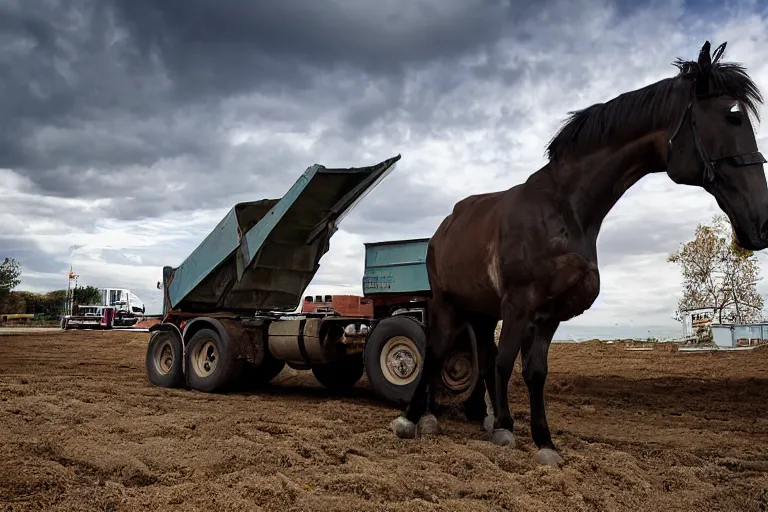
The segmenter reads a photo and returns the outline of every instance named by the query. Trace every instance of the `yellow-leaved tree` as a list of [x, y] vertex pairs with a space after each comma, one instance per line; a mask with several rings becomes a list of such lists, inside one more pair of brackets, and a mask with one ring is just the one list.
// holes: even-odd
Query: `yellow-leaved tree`
[[735, 242], [735, 238], [731, 224], [725, 215], [720, 214], [714, 216], [710, 224], [699, 224], [696, 229], [694, 239], [682, 244], [678, 250], [669, 255], [667, 261], [680, 265], [683, 281], [684, 294], [678, 305], [680, 310], [712, 308], [719, 322], [749, 323], [762, 320], [763, 297], [757, 291], [757, 283], [760, 279], [758, 259], [753, 252], [740, 248]]

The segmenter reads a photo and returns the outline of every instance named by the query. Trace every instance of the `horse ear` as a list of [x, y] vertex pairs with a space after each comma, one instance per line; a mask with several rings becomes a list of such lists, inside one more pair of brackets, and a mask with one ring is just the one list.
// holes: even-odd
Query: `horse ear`
[[709, 41], [706, 41], [702, 47], [699, 54], [698, 59], [698, 63], [700, 68], [702, 72], [707, 73], [711, 66], [712, 62], [710, 54], [710, 50], [711, 46]]
[[726, 47], [727, 43], [728, 42], [723, 42], [721, 45], [716, 48], [712, 55], [712, 62], [713, 64], [718, 62], [722, 56]]

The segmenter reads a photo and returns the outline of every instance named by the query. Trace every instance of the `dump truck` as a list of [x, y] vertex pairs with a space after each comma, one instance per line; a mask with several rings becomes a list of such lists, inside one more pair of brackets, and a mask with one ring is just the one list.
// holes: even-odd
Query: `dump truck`
[[[426, 343], [424, 301], [428, 294], [424, 258], [418, 255], [426, 245], [388, 242], [366, 245], [366, 268], [363, 283], [379, 314], [350, 316], [329, 312], [300, 312], [303, 293], [319, 268], [319, 263], [340, 223], [350, 210], [393, 170], [399, 155], [372, 166], [356, 168], [327, 168], [318, 164], [308, 167], [282, 198], [240, 203], [233, 206], [213, 230], [179, 266], [163, 266], [163, 321], [151, 327], [145, 362], [147, 377], [152, 384], [164, 387], [185, 387], [204, 392], [224, 391], [244, 382], [249, 387], [267, 384], [287, 366], [297, 370], [310, 370], [321, 384], [332, 391], [344, 391], [357, 383], [365, 372], [374, 391], [388, 402], [400, 405], [406, 404], [420, 376]], [[465, 397], [476, 379], [470, 376], [469, 381], [447, 387], [448, 395]], [[414, 257], [410, 272], [394, 254], [398, 246]], [[457, 367], [455, 354], [446, 363], [447, 368]], [[407, 283], [408, 272], [424, 278]], [[457, 380], [453, 370], [447, 371], [449, 384]], [[418, 306], [410, 307], [412, 298], [419, 297]]]

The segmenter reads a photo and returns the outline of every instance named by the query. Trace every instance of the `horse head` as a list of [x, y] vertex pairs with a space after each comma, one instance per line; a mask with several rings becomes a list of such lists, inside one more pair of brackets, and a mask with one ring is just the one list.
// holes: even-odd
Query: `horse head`
[[749, 112], [759, 118], [758, 105], [762, 100], [758, 89], [740, 65], [719, 62], [725, 48], [725, 42], [710, 55], [710, 44], [707, 40], [702, 48], [697, 61], [676, 61], [680, 72], [676, 89], [681, 113], [669, 136], [667, 158], [667, 174], [676, 183], [701, 187], [714, 197], [721, 210], [730, 218], [739, 246], [751, 250], [761, 250], [768, 247], [768, 191], [763, 165], [767, 161], [758, 150], [756, 138]]

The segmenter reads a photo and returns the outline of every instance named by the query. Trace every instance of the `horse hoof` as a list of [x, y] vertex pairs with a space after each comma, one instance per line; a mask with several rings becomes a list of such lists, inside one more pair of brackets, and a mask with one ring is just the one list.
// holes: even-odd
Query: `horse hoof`
[[491, 441], [494, 444], [500, 446], [508, 446], [514, 444], [514, 436], [512, 432], [506, 429], [495, 429], [492, 434]]
[[432, 414], [424, 414], [420, 419], [417, 426], [418, 433], [422, 435], [436, 435], [440, 433], [440, 426], [438, 421], [436, 417]]
[[550, 448], [542, 448], [535, 454], [534, 459], [536, 462], [553, 467], [558, 467], [564, 463], [564, 459], [554, 450]]
[[487, 416], [486, 416], [483, 422], [483, 427], [487, 433], [491, 434], [493, 432], [494, 428], [494, 423], [495, 419], [493, 415], [489, 415]]
[[416, 425], [403, 416], [401, 416], [392, 421], [392, 426], [394, 431], [398, 438], [405, 439], [412, 439], [416, 437]]

